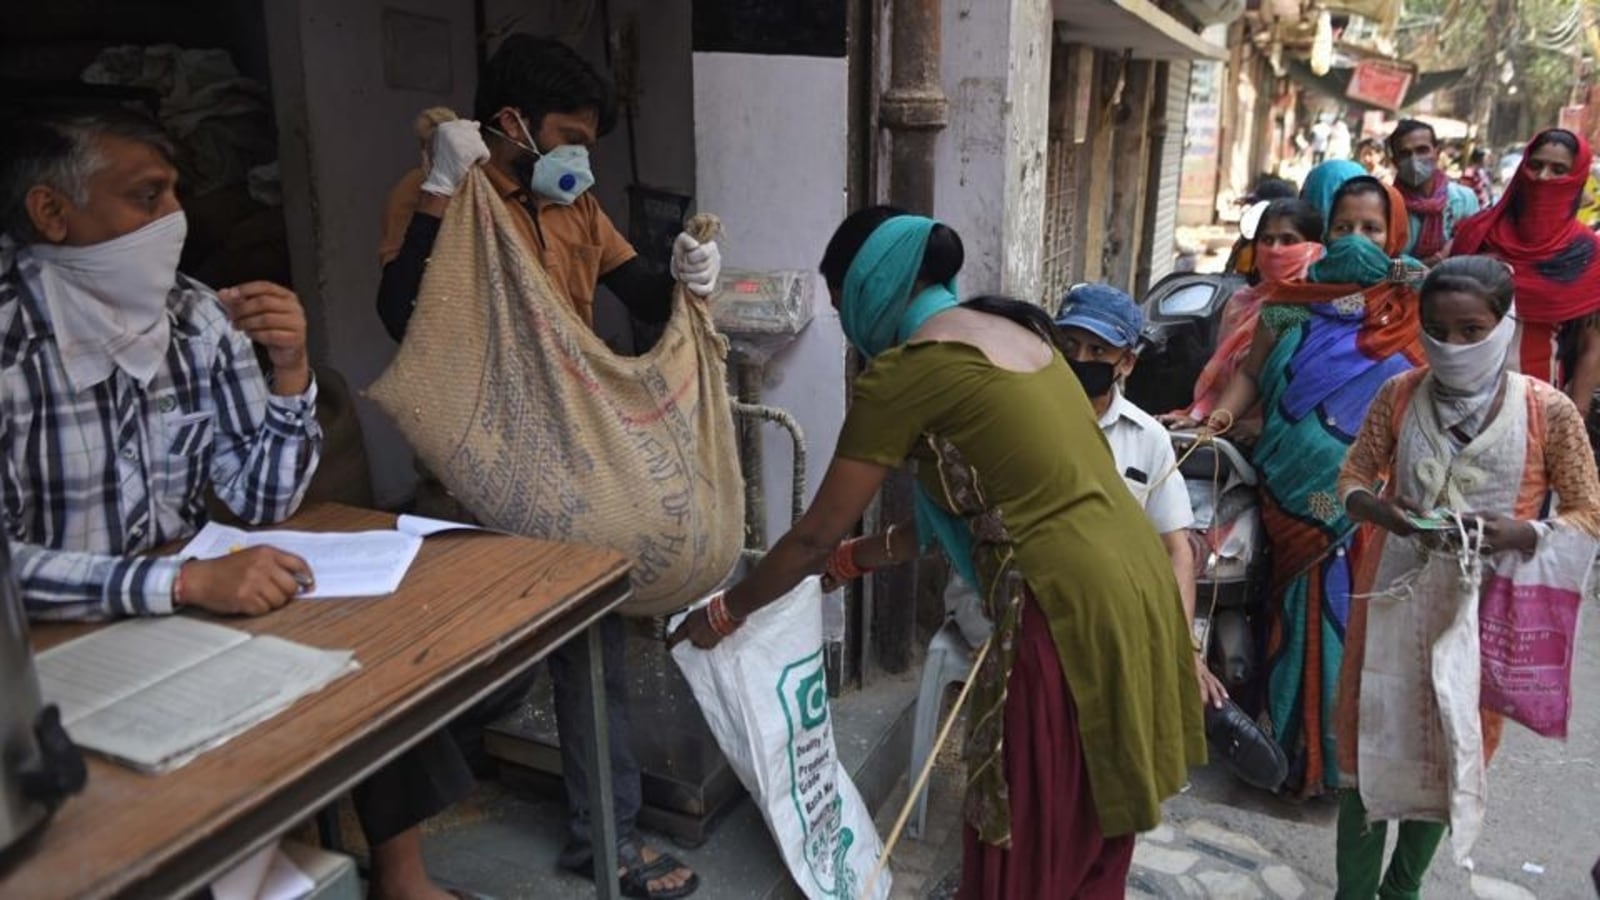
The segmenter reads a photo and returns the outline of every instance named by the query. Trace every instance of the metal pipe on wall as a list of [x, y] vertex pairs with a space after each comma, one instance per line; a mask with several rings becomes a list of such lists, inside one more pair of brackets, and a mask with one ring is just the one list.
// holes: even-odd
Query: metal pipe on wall
[[[748, 550], [764, 554], [767, 549], [766, 506], [764, 484], [764, 455], [762, 451], [759, 422], [748, 416], [741, 416], [737, 426], [740, 458], [745, 480], [745, 546]], [[736, 400], [734, 406], [735, 414], [741, 413], [740, 407], [752, 407], [762, 404], [762, 385], [765, 375], [762, 364], [736, 352], [735, 377]]]
[[[807, 458], [804, 433], [797, 419], [785, 409], [753, 402], [748, 402], [741, 399], [732, 403], [735, 416], [747, 421], [753, 420], [770, 422], [777, 425], [788, 433], [791, 439], [793, 456], [790, 492], [790, 527], [798, 523], [806, 507], [806, 490]], [[758, 401], [761, 395], [757, 391], [752, 393]]]
[[[948, 102], [941, 83], [941, 0], [892, 0], [890, 29], [890, 83], [879, 103], [879, 117], [890, 138], [889, 203], [910, 211], [931, 216], [934, 210], [936, 137], [948, 122]], [[919, 567], [893, 567], [872, 577], [871, 638], [879, 666], [891, 673], [902, 672], [911, 667]], [[899, 473], [886, 481], [881, 493], [879, 518], [885, 525], [909, 520], [913, 514], [912, 485], [909, 477]]]
[[935, 195], [935, 150], [937, 135], [948, 124], [948, 104], [940, 78], [942, 0], [893, 0], [890, 46], [890, 84], [880, 101], [879, 114], [882, 125], [890, 132], [890, 156], [889, 199], [892, 204], [918, 213], [931, 214]]

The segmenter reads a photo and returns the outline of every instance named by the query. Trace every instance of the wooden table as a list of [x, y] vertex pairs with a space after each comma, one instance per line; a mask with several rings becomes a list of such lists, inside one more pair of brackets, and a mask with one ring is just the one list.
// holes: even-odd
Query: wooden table
[[[227, 619], [227, 625], [330, 649], [352, 649], [362, 668], [176, 771], [153, 777], [91, 756], [86, 791], [66, 802], [26, 856], [0, 879], [0, 898], [169, 897], [190, 893], [304, 820], [437, 728], [528, 669], [561, 644], [585, 631], [590, 643], [588, 685], [590, 800], [599, 872], [617, 870], [599, 631], [589, 627], [627, 598], [629, 563], [614, 551], [491, 534], [454, 533], [428, 538], [398, 593], [377, 599], [300, 601], [259, 619]], [[394, 516], [335, 505], [320, 505], [302, 512], [283, 527], [316, 532], [393, 528]], [[96, 626], [37, 625], [32, 634], [36, 650], [59, 644]], [[616, 880], [599, 881], [601, 897], [615, 897]]]

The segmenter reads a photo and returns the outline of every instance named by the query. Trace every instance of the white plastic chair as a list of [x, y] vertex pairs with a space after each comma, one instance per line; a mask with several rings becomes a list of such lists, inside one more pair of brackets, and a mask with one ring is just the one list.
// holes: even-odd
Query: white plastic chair
[[[933, 749], [932, 745], [938, 730], [943, 695], [950, 684], [964, 682], [971, 667], [972, 649], [963, 636], [954, 619], [948, 619], [930, 641], [924, 665], [915, 714], [911, 756], [910, 778], [914, 780], [921, 771]], [[925, 786], [916, 798], [914, 809], [906, 830], [909, 837], [920, 840], [924, 833], [928, 792]]]

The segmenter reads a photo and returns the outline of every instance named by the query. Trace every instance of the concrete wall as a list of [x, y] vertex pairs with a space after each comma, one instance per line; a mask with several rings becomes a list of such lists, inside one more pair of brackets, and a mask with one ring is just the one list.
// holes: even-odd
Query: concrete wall
[[1036, 301], [1040, 286], [1045, 197], [1049, 70], [1053, 26], [1050, 5], [1044, 0], [947, 0], [943, 5], [942, 81], [950, 104], [950, 123], [939, 139], [936, 162], [938, 177], [935, 214], [961, 233], [968, 253], [962, 279], [962, 295], [1001, 291]]
[[[374, 312], [380, 269], [376, 252], [386, 195], [403, 171], [418, 164], [418, 145], [411, 126], [418, 111], [435, 104], [468, 108], [473, 84], [474, 57], [472, 4], [463, 0], [276, 0], [265, 7], [284, 180], [285, 208], [297, 287], [307, 305], [315, 357], [338, 368], [358, 391], [372, 382], [384, 368], [395, 350]], [[410, 454], [402, 438], [374, 404], [358, 400], [379, 503], [390, 504], [405, 498], [412, 481]], [[438, 40], [401, 47], [385, 67], [385, 11], [413, 14], [433, 21], [407, 20]]]
[[[828, 238], [846, 214], [848, 71], [845, 59], [712, 53], [693, 54], [698, 206], [722, 216], [727, 234], [722, 253], [725, 266], [758, 270], [799, 269], [814, 272]], [[768, 368], [764, 401], [791, 411], [805, 430], [810, 457], [809, 492], [814, 493], [836, 443], [845, 405], [845, 341], [820, 276], [814, 276], [816, 317], [798, 341], [774, 358]], [[784, 433], [766, 428], [763, 447], [769, 542], [788, 530], [791, 450]]]
[[1050, 56], [1055, 42], [1051, 5], [1043, 0], [1013, 0], [1008, 59], [1006, 190], [1002, 291], [1027, 299], [1038, 299], [1042, 283], [1042, 253], [1046, 189], [1049, 110]]

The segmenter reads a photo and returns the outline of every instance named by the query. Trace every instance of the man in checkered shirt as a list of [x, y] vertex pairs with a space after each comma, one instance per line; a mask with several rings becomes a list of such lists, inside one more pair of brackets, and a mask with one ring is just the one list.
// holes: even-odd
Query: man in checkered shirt
[[[113, 111], [39, 113], [0, 128], [0, 494], [15, 570], [31, 618], [86, 619], [163, 615], [188, 606], [223, 615], [260, 615], [278, 609], [312, 586], [314, 574], [302, 559], [272, 548], [252, 548], [212, 561], [152, 556], [150, 551], [193, 534], [204, 520], [207, 488], [250, 525], [277, 523], [297, 510], [317, 466], [322, 435], [315, 416], [316, 387], [307, 356], [305, 315], [296, 295], [275, 283], [253, 282], [215, 291], [176, 272], [187, 226], [177, 193], [172, 143], [153, 122], [129, 112]], [[470, 790], [471, 776], [447, 735], [433, 735], [356, 789], [356, 805], [373, 849], [372, 897], [439, 898], [451, 896], [429, 880], [421, 862], [419, 823]], [[262, 346], [271, 364], [270, 378], [258, 366], [253, 343]]]

